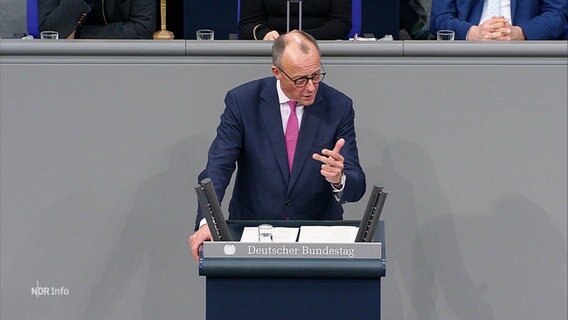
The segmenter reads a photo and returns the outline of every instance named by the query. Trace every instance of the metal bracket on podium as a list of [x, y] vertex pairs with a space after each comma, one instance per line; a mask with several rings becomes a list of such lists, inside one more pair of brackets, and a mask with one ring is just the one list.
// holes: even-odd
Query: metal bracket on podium
[[287, 32], [290, 32], [290, 3], [298, 3], [299, 7], [299, 19], [298, 30], [302, 30], [302, 0], [287, 0], [287, 14], [286, 18], [287, 24]]

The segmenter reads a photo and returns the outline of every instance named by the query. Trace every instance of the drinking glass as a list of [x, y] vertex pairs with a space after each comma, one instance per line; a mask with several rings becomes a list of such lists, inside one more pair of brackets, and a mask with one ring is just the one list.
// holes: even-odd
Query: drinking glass
[[43, 39], [48, 39], [52, 40], [55, 39], [59, 39], [59, 35], [57, 31], [42, 31], [40, 34], [40, 38]]
[[214, 40], [214, 31], [209, 29], [199, 29], [201, 30], [197, 30], [196, 33], [197, 40]]
[[440, 30], [438, 31], [437, 32], [437, 40], [441, 40], [448, 41], [454, 40], [455, 34], [456, 33], [452, 30]]
[[273, 226], [269, 224], [262, 224], [258, 226], [258, 236], [259, 242], [272, 242], [273, 240], [273, 234], [272, 232]]

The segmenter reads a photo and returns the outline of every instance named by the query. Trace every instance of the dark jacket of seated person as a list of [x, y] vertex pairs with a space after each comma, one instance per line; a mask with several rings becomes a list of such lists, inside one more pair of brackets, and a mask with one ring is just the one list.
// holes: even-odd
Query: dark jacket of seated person
[[[567, 29], [568, 10], [566, 4], [566, 0], [510, 0], [510, 14], [511, 20], [509, 24], [516, 27], [520, 27], [522, 31], [520, 39], [513, 38], [509, 40], [554, 40], [562, 38], [562, 35]], [[484, 23], [481, 21], [485, 0], [432, 0], [432, 7], [431, 22], [430, 31], [435, 35], [438, 30], [446, 29], [455, 30], [455, 40], [493, 40], [486, 38], [491, 36], [486, 34], [485, 39], [478, 39], [467, 33]]]
[[[302, 2], [302, 30], [311, 35], [318, 40], [326, 40], [347, 39], [349, 33], [352, 27], [351, 15], [352, 15], [351, 0], [311, 0]], [[279, 0], [240, 0], [239, 38], [246, 40], [274, 40], [278, 35], [286, 33], [287, 29], [287, 1]], [[299, 29], [299, 5], [296, 3], [290, 3], [290, 30]]]
[[39, 10], [39, 23], [41, 31], [48, 30], [59, 32], [60, 38], [123, 39], [151, 39], [156, 26], [156, 0], [38, 0]]

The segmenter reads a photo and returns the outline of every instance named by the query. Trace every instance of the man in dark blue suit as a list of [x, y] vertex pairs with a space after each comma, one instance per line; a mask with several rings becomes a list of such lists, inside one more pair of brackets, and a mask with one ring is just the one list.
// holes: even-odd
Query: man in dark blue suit
[[[343, 213], [342, 203], [358, 201], [365, 193], [365, 176], [359, 163], [354, 124], [354, 112], [352, 100], [347, 96], [322, 82], [325, 72], [320, 62], [320, 50], [314, 38], [302, 31], [293, 31], [276, 39], [273, 45], [273, 56], [272, 77], [252, 81], [229, 91], [225, 99], [226, 107], [209, 152], [207, 166], [199, 176], [199, 180], [208, 177], [212, 179], [218, 199], [222, 200], [235, 168], [237, 172], [233, 194], [229, 206], [229, 219], [262, 220], [341, 220]], [[198, 212], [196, 223], [196, 232], [188, 239], [194, 258], [198, 259], [198, 248], [203, 242], [212, 239], [208, 228], [204, 226], [203, 213]], [[286, 140], [295, 140], [296, 147], [291, 149]], [[288, 133], [290, 128], [296, 126], [296, 134]], [[291, 100], [295, 107], [289, 106]]]
[[494, 0], [433, 0], [432, 4], [431, 25], [431, 32], [435, 35], [438, 30], [447, 29], [455, 31], [455, 39], [460, 40], [551, 40], [560, 39], [568, 27], [568, 16], [566, 0], [499, 0], [497, 13], [490, 9], [489, 2]]

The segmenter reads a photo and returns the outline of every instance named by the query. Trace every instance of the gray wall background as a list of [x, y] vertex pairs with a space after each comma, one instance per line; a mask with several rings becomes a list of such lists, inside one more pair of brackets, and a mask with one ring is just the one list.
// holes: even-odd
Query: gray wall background
[[[0, 56], [1, 319], [204, 319], [204, 283], [190, 255], [185, 241], [192, 230], [197, 202], [193, 189], [221, 114], [225, 92], [244, 81], [270, 75], [268, 56], [232, 57], [221, 56], [169, 57]], [[567, 315], [567, 59], [538, 58], [360, 57], [325, 56], [326, 81], [354, 98], [361, 162], [371, 184], [384, 185], [389, 194], [383, 215], [387, 241], [387, 275], [382, 284], [382, 319], [474, 320], [565, 319]], [[30, 289], [37, 285], [70, 289], [67, 296], [33, 296]], [[347, 204], [345, 219], [359, 219], [366, 203]]]
[[26, 0], [0, 0], [0, 37], [5, 37], [12, 36], [16, 32], [27, 32], [26, 15]]

